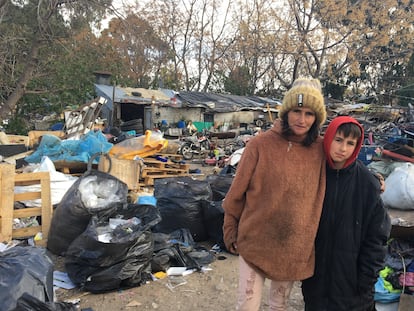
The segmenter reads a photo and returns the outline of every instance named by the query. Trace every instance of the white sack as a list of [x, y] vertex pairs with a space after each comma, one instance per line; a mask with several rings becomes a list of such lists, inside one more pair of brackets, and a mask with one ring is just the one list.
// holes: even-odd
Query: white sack
[[[74, 176], [56, 171], [55, 167], [52, 161], [47, 156], [43, 156], [40, 164], [33, 165], [33, 169], [32, 172], [50, 172], [50, 183], [51, 199], [52, 205], [58, 204], [61, 200], [67, 191], [78, 178]], [[34, 184], [36, 185], [24, 186], [15, 186], [14, 191], [15, 193], [36, 192], [41, 190], [41, 184]], [[41, 199], [34, 199], [36, 200], [22, 201], [23, 205], [24, 204], [28, 207], [41, 207]]]
[[394, 169], [392, 173], [385, 179], [385, 192], [381, 195], [385, 205], [391, 208], [406, 210], [414, 210], [414, 165], [408, 162], [403, 165]]

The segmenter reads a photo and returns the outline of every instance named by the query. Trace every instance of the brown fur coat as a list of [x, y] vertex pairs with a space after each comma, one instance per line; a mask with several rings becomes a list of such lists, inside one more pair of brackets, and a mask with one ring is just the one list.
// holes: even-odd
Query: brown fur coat
[[243, 154], [237, 169], [236, 175], [222, 205], [225, 211], [223, 231], [224, 235], [224, 241], [228, 249], [232, 242], [237, 241], [238, 250], [240, 255], [259, 272], [268, 278], [275, 280], [301, 280], [309, 277], [313, 274], [314, 266], [314, 242], [324, 199], [325, 185], [325, 159], [322, 147], [322, 138], [307, 148], [299, 143], [287, 140], [281, 134], [281, 126], [277, 121], [273, 128], [250, 140]]

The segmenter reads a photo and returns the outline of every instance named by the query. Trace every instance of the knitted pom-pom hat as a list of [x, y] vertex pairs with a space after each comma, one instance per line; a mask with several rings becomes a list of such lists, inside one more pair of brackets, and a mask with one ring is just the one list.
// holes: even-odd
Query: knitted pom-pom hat
[[316, 79], [298, 78], [294, 82], [290, 90], [287, 91], [284, 97], [283, 102], [278, 114], [280, 119], [282, 119], [283, 115], [287, 113], [296, 107], [306, 107], [311, 109], [315, 112], [316, 116], [316, 123], [317, 121], [320, 127], [326, 120], [326, 108], [324, 103], [324, 99], [321, 90], [321, 86], [320, 81]]

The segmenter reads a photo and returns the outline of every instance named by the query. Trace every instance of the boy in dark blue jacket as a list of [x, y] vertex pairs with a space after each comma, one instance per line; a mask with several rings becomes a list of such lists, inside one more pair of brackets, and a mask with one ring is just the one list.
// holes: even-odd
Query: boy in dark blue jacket
[[389, 236], [391, 226], [389, 217], [380, 197], [380, 184], [376, 178], [357, 157], [360, 150], [364, 136], [363, 127], [353, 118], [346, 116], [342, 116], [334, 119], [328, 127], [324, 136], [324, 149], [327, 157], [326, 190], [322, 214], [315, 243], [316, 249], [315, 276], [303, 281], [302, 288], [305, 304], [305, 311], [362, 311], [375, 310], [374, 301], [374, 286], [378, 275], [378, 271], [382, 269], [386, 252], [386, 243]]

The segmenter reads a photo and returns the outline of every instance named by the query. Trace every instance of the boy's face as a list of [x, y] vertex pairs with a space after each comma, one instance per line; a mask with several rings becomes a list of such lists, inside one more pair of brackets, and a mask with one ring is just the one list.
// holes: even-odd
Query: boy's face
[[330, 149], [330, 156], [333, 162], [336, 169], [341, 169], [344, 165], [347, 160], [352, 156], [357, 145], [358, 139], [351, 136], [345, 138], [342, 132], [337, 132], [331, 144]]

